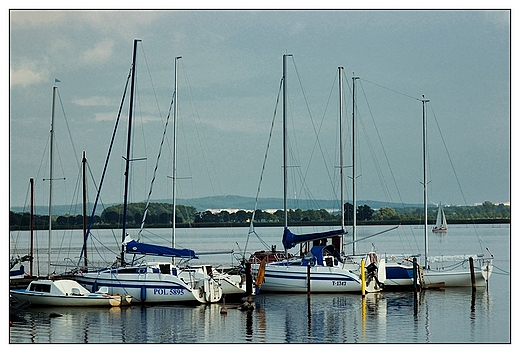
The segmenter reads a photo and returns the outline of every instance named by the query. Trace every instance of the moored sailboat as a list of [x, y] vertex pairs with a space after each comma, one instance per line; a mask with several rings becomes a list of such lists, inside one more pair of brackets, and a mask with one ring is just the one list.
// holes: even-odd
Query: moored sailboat
[[429, 251], [429, 241], [428, 237], [429, 231], [427, 211], [428, 213], [428, 196], [426, 138], [427, 134], [426, 113], [426, 104], [430, 101], [423, 96], [422, 101], [423, 141], [423, 184], [424, 218], [424, 258], [420, 272], [421, 284], [425, 287], [487, 287], [493, 268], [493, 256], [488, 248], [485, 249], [490, 255], [480, 254], [468, 255], [430, 256]]
[[[345, 254], [345, 245], [352, 245], [352, 251], [350, 255], [345, 255], [348, 260], [359, 263], [367, 255], [361, 255], [357, 254], [357, 242], [363, 240], [394, 230], [399, 227], [391, 228], [378, 233], [367, 236], [362, 239], [358, 239], [357, 234], [357, 203], [356, 199], [357, 195], [356, 184], [356, 180], [358, 176], [356, 172], [356, 120], [355, 116], [356, 106], [355, 100], [356, 94], [356, 82], [361, 77], [353, 75], [352, 80], [352, 168], [352, 173], [351, 177], [352, 183], [353, 205], [352, 220], [353, 218], [352, 229], [352, 239], [348, 244], [342, 243], [343, 248], [342, 253]], [[414, 283], [413, 262], [408, 257], [402, 259], [388, 258], [384, 258], [385, 263], [384, 268], [385, 273], [381, 277], [385, 279], [384, 284], [385, 288], [394, 290], [397, 289], [412, 288]], [[340, 130], [340, 162], [341, 184], [341, 204], [344, 204], [343, 188], [344, 182], [344, 175], [343, 171], [344, 167], [343, 159], [342, 130], [341, 126], [342, 120], [343, 102], [343, 86], [342, 82], [343, 76], [343, 67], [338, 67], [339, 75], [340, 105]], [[344, 210], [342, 216], [342, 228], [344, 228]]]
[[[293, 234], [288, 227], [287, 206], [287, 187], [286, 108], [287, 84], [286, 63], [287, 57], [291, 54], [283, 54], [283, 101], [282, 105], [283, 117], [283, 159], [284, 211], [284, 228], [282, 241], [285, 251], [285, 255], [282, 261], [268, 262], [264, 261], [259, 265], [253, 266], [257, 272], [256, 283], [261, 292], [296, 292], [321, 293], [364, 292], [377, 292], [381, 290], [384, 279], [384, 259], [378, 260], [374, 253], [367, 255], [366, 278], [364, 260], [360, 263], [351, 261], [341, 256], [334, 243], [328, 245], [326, 240], [340, 237], [345, 233], [344, 228], [322, 232], [307, 234]], [[302, 257], [289, 258], [286, 254], [288, 250], [299, 244], [313, 242], [313, 247]]]
[[[183, 270], [170, 261], [150, 262], [145, 260], [138, 263], [133, 261], [126, 261], [125, 254], [138, 254], [146, 256], [157, 256], [173, 259], [177, 258], [190, 259], [198, 257], [194, 251], [189, 249], [181, 249], [144, 243], [131, 239], [126, 232], [126, 219], [128, 203], [129, 179], [131, 157], [131, 145], [135, 78], [137, 45], [140, 40], [134, 40], [131, 70], [129, 77], [131, 81], [128, 121], [128, 132], [125, 164], [124, 181], [123, 221], [120, 257], [113, 266], [104, 269], [91, 271], [79, 271], [74, 278], [80, 283], [93, 291], [100, 287], [107, 287], [110, 294], [117, 293], [123, 293], [131, 295], [136, 303], [211, 303], [221, 300], [222, 290], [209, 274], [199, 277], [188, 274], [181, 274]], [[108, 157], [105, 166], [108, 162]]]

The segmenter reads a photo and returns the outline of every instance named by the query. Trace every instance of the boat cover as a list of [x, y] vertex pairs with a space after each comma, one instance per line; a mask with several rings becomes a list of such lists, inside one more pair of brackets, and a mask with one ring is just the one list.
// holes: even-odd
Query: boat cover
[[299, 244], [304, 242], [323, 239], [328, 238], [339, 235], [344, 234], [344, 230], [342, 229], [335, 230], [323, 232], [304, 234], [298, 235], [293, 233], [287, 228], [285, 228], [282, 240], [282, 245], [283, 243], [285, 249], [290, 249]]
[[142, 243], [132, 240], [126, 244], [126, 252], [132, 254], [136, 254], [153, 255], [169, 257], [194, 258], [198, 258], [193, 250], [187, 249], [179, 249], [156, 245], [150, 244]]
[[[316, 246], [312, 247], [309, 253], [305, 256], [301, 262], [302, 266], [307, 266], [310, 262], [313, 266], [315, 265], [324, 266], [328, 265], [324, 262], [324, 256], [330, 256], [330, 255], [334, 257], [334, 261], [337, 265], [337, 262], [342, 262], [341, 256], [337, 250], [331, 243], [330, 245], [324, 245]], [[328, 266], [332, 266], [332, 262], [331, 262]]]

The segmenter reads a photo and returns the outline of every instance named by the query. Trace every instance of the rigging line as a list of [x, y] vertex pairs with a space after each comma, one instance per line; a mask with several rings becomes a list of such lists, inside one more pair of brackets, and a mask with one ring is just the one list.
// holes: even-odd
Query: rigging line
[[[447, 155], [457, 183], [460, 192], [466, 206], [468, 206], [468, 204], [465, 196], [463, 192], [461, 184], [455, 169], [454, 164], [448, 149], [447, 146], [446, 142], [443, 135], [437, 118], [432, 106], [431, 101], [430, 104], [430, 108], [434, 117], [435, 122], [445, 149]], [[474, 226], [474, 230], [476, 235], [480, 242], [482, 242], [482, 241]]]
[[[397, 187], [397, 183], [390, 164], [388, 156], [384, 147], [380, 133], [375, 122], [373, 114], [369, 102], [368, 104], [368, 99], [362, 83], [361, 84], [361, 88], [371, 118], [380, 144], [388, 167], [398, 194], [402, 204], [403, 203], [401, 195], [399, 190]], [[377, 167], [378, 175], [380, 178], [381, 182], [384, 186], [385, 190], [384, 190], [390, 202], [393, 202], [389, 192], [389, 189], [385, 180], [384, 180], [382, 171], [378, 162]], [[373, 153], [371, 145], [370, 145], [372, 154]], [[375, 153], [373, 158], [375, 159]]]
[[273, 133], [277, 112], [278, 107], [283, 83], [283, 77], [280, 81], [279, 88], [276, 100], [275, 108], [273, 114], [269, 135], [267, 143], [259, 181], [255, 198], [255, 202], [250, 224], [249, 230], [244, 249], [243, 253], [245, 258], [246, 252], [250, 234], [253, 233], [258, 237], [268, 250], [268, 246], [258, 235], [254, 230], [254, 220], [258, 204], [258, 201], [266, 165], [266, 163]]
[[156, 159], [156, 163], [154, 168], [153, 175], [150, 186], [142, 219], [137, 241], [141, 240], [141, 235], [143, 230], [149, 207], [151, 197], [153, 190], [153, 185], [155, 181], [156, 177], [156, 173], [159, 165], [159, 161], [162, 153], [162, 150], [167, 132], [168, 125], [170, 118], [176, 92], [173, 92], [168, 113], [165, 124], [164, 123], [164, 128], [160, 145], [158, 154]]
[[[70, 256], [70, 251], [72, 248], [72, 241], [73, 237], [72, 234], [69, 234], [68, 231], [72, 232], [71, 228], [73, 220], [71, 217], [67, 217], [66, 229], [62, 233], [61, 242], [59, 247], [57, 251], [56, 258], [60, 258], [63, 249], [68, 248], [67, 256]], [[81, 166], [80, 165], [79, 173], [77, 176], [72, 199], [69, 205], [69, 209], [68, 214], [72, 215], [76, 214], [76, 210], [75, 206], [77, 205], [77, 201], [76, 197], [79, 193], [81, 182], [82, 175], [81, 174]], [[66, 240], [65, 238], [69, 239], [68, 240], [68, 247], [65, 247], [64, 244]]]
[[374, 85], [379, 87], [390, 91], [403, 96], [416, 100], [421, 101], [421, 98], [417, 98], [404, 93], [398, 91], [381, 85], [367, 80], [365, 79], [360, 78], [360, 80], [362, 80], [366, 82]]
[[[202, 141], [206, 142], [210, 140], [205, 137], [204, 129], [199, 129], [195, 124], [195, 129], [201, 151], [202, 156], [208, 177], [211, 188], [214, 195], [216, 195], [214, 181], [210, 172], [208, 161], [213, 161], [217, 160], [211, 157], [211, 149], [207, 148], [207, 153], [204, 149], [202, 145]], [[187, 91], [189, 95], [190, 99], [190, 106], [193, 115], [197, 118], [198, 126], [205, 126], [201, 121], [199, 112], [194, 104], [193, 94], [191, 90], [191, 85], [188, 78], [187, 74], [185, 70], [183, 70], [184, 78], [187, 85]], [[220, 193], [222, 194], [220, 185], [218, 179], [216, 181], [217, 186], [216, 186]], [[213, 175], [217, 175], [215, 166], [212, 164]], [[206, 152], [209, 156], [206, 156]], [[203, 138], [201, 139], [200, 134]]]
[[123, 94], [116, 119], [109, 147], [109, 150], [106, 157], [105, 164], [103, 169], [98, 191], [96, 197], [93, 207], [87, 231], [87, 235], [84, 242], [79, 258], [78, 263], [78, 268], [82, 259], [85, 248], [86, 242], [90, 234], [91, 228], [94, 221], [94, 217], [97, 205], [100, 195], [106, 173], [107, 168], [114, 142], [122, 111], [131, 75], [132, 68], [130, 68], [125, 85]]
[[[31, 188], [30, 183], [29, 183], [26, 189], [24, 204], [21, 214], [22, 214], [22, 217], [20, 217], [20, 221], [19, 225], [21, 226], [24, 218], [23, 216], [26, 212], [26, 208], [29, 197], [30, 199], [30, 194]], [[10, 238], [12, 234], [16, 234], [15, 239], [14, 237], [14, 246], [13, 250], [17, 253], [19, 253], [19, 251], [17, 248], [18, 241], [20, 236], [21, 236], [21, 231], [19, 230], [16, 232], [9, 232], [10, 236]], [[33, 222], [32, 221], [29, 217], [29, 222]], [[10, 241], [10, 244], [13, 244], [13, 242]]]
[[74, 142], [68, 122], [67, 118], [61, 97], [59, 87], [57, 90], [58, 100], [59, 100], [62, 111], [66, 125], [68, 133], [71, 143], [76, 162], [78, 167], [80, 166], [79, 160], [78, 158], [79, 154], [76, 151], [75, 145]]
[[[320, 132], [325, 119], [327, 109], [328, 109], [331, 99], [336, 81], [336, 75], [333, 75], [334, 79], [330, 89], [329, 94], [327, 101], [325, 110], [323, 114], [322, 120], [319, 130]], [[326, 167], [329, 180], [329, 181], [332, 186], [332, 191], [334, 195], [337, 194], [335, 188], [333, 178], [334, 180], [334, 178], [328, 170]], [[326, 153], [328, 158], [326, 159], [329, 161], [332, 161], [331, 160], [330, 156]], [[329, 163], [333, 165], [335, 164], [332, 162]], [[325, 152], [327, 151], [326, 149]]]
[[[362, 82], [361, 82], [361, 89], [363, 93], [367, 107], [376, 131], [377, 136], [383, 152], [384, 157], [390, 173], [392, 180], [397, 192], [401, 205], [405, 205], [397, 183], [393, 170], [389, 161], [388, 155], [382, 141], [381, 135], [375, 123], [374, 117], [365, 91]], [[379, 177], [382, 183], [385, 187], [385, 191], [390, 202], [393, 202], [389, 192], [389, 189], [386, 182], [383, 177], [383, 174], [378, 163], [377, 168]], [[415, 241], [415, 245], [418, 246], [416, 237], [412, 237]], [[404, 233], [408, 239], [407, 233], [405, 231]], [[366, 81], [367, 80], [360, 79], [360, 81]]]
[[146, 55], [144, 49], [144, 44], [141, 44], [141, 52], [142, 52], [148, 74], [148, 75], [152, 89], [154, 96], [159, 116], [161, 120], [161, 123], [163, 123], [163, 119], [156, 91], [149, 66], [148, 64]]
[[[87, 168], [95, 189], [97, 193], [100, 189], [97, 185], [93, 174], [88, 161], [87, 162]], [[114, 240], [117, 243], [119, 240], [118, 236], [116, 236], [116, 235], [113, 228], [110, 229]], [[102, 202], [101, 194], [99, 197], [99, 201], [98, 201], [101, 205], [103, 209], [106, 209], [106, 207], [103, 201]], [[90, 217], [93, 218], [95, 217], [95, 214], [94, 214]]]
[[[312, 157], [316, 148], [316, 144], [318, 146], [322, 156], [322, 157], [325, 162], [325, 154], [319, 138], [319, 134], [323, 125], [324, 116], [318, 130], [317, 129], [313, 118], [313, 114], [310, 108], [306, 93], [305, 92], [302, 81], [300, 76], [293, 55], [292, 60], [298, 80], [304, 99], [306, 106], [313, 128], [316, 138], [315, 144], [314, 144], [310, 154], [307, 166], [304, 174], [299, 173], [302, 178], [302, 182], [301, 187], [299, 194], [301, 195], [303, 193], [303, 189], [306, 189], [308, 194], [312, 196], [312, 193], [309, 188], [306, 184], [305, 181], [310, 168]], [[329, 180], [332, 180], [329, 169], [325, 167]], [[313, 197], [310, 198], [313, 199]]]

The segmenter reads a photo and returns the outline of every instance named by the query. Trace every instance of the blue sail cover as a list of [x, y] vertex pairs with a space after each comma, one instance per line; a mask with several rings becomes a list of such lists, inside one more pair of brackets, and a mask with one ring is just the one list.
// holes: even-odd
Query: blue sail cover
[[198, 258], [193, 250], [187, 249], [179, 249], [162, 246], [155, 245], [136, 242], [134, 239], [126, 244], [126, 252], [132, 254], [136, 254], [153, 255], [169, 257], [194, 258]]
[[342, 229], [335, 230], [323, 232], [304, 234], [298, 235], [293, 233], [287, 228], [285, 228], [282, 240], [282, 243], [285, 249], [290, 249], [299, 244], [304, 242], [318, 240], [328, 238], [335, 236], [344, 234], [344, 230]]

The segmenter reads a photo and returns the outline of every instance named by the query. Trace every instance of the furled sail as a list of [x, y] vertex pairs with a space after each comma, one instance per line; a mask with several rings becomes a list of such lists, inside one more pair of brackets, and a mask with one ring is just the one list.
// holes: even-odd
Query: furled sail
[[335, 236], [344, 234], [344, 230], [342, 229], [335, 230], [323, 232], [304, 234], [297, 235], [293, 233], [287, 228], [285, 228], [282, 240], [282, 243], [285, 249], [290, 249], [297, 245], [304, 242], [318, 240], [328, 238]]
[[162, 246], [155, 245], [151, 244], [142, 243], [132, 240], [126, 244], [126, 252], [132, 254], [137, 254], [152, 255], [169, 257], [194, 258], [198, 258], [194, 251], [189, 249], [179, 249]]

